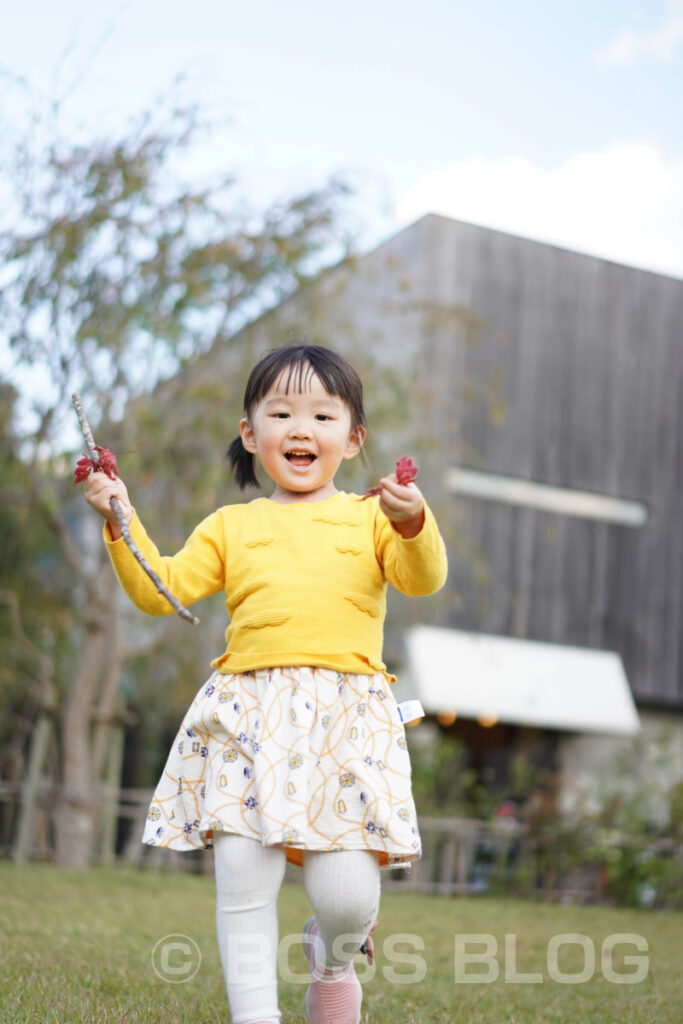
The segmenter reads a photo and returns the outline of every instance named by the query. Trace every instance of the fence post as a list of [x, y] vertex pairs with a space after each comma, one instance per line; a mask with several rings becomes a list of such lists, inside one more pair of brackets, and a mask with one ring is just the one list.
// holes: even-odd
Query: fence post
[[42, 698], [38, 720], [32, 732], [27, 770], [21, 784], [19, 803], [17, 834], [12, 856], [15, 864], [24, 863], [28, 858], [30, 841], [34, 830], [35, 812], [42, 770], [49, 747], [52, 717], [54, 712], [54, 700], [51, 685], [46, 682], [42, 690]]
[[138, 716], [124, 709], [122, 697], [118, 696], [116, 709], [104, 720], [107, 727], [107, 744], [104, 777], [102, 781], [102, 794], [100, 816], [100, 849], [99, 862], [104, 865], [110, 865], [115, 862], [116, 852], [117, 830], [121, 797], [121, 782], [123, 765], [126, 727], [136, 724]]

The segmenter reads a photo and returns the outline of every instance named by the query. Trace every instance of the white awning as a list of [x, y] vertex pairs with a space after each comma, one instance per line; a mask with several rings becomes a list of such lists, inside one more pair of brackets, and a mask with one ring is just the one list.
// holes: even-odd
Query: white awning
[[616, 653], [423, 626], [408, 629], [406, 638], [413, 697], [421, 700], [427, 714], [451, 715], [491, 722], [495, 721], [568, 731], [632, 735], [640, 731], [640, 722], [620, 656]]

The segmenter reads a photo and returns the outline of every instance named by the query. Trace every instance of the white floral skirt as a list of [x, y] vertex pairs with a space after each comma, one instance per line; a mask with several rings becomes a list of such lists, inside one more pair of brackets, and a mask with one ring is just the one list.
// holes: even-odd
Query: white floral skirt
[[208, 847], [215, 832], [224, 831], [258, 839], [265, 845], [284, 844], [288, 860], [301, 864], [304, 850], [370, 850], [378, 853], [381, 866], [407, 866], [420, 856], [420, 841], [411, 789], [410, 764], [405, 735], [388, 682], [383, 675], [344, 674], [327, 668], [273, 668], [226, 676], [216, 671], [198, 693], [183, 720], [149, 810], [142, 842], [182, 850]]

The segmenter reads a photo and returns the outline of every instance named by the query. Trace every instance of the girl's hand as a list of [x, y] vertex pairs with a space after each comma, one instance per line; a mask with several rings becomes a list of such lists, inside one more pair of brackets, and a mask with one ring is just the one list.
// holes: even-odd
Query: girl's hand
[[379, 485], [379, 506], [392, 523], [395, 529], [406, 539], [416, 536], [421, 530], [424, 523], [424, 498], [417, 486], [413, 483], [399, 484], [395, 473], [382, 479]]
[[126, 486], [120, 477], [112, 480], [104, 472], [92, 472], [84, 481], [84, 493], [86, 501], [108, 521], [110, 527], [113, 540], [119, 539], [121, 535], [118, 522], [110, 504], [111, 497], [116, 497], [121, 505], [129, 523], [132, 517], [132, 508]]

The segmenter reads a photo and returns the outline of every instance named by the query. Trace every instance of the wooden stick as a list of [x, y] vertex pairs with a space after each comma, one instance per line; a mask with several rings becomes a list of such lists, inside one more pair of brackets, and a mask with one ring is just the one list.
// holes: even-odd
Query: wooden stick
[[[130, 534], [126, 517], [120, 502], [116, 497], [112, 497], [110, 503], [123, 538], [129, 549], [142, 568], [154, 584], [158, 592], [164, 596], [176, 611], [180, 617], [194, 625], [199, 624], [199, 619], [180, 603], [178, 599], [170, 592], [158, 575], [149, 564]], [[87, 453], [95, 468], [99, 462], [99, 453], [96, 448], [92, 432], [83, 408], [82, 402], [78, 393], [73, 393], [72, 398], [73, 403], [87, 449]]]

